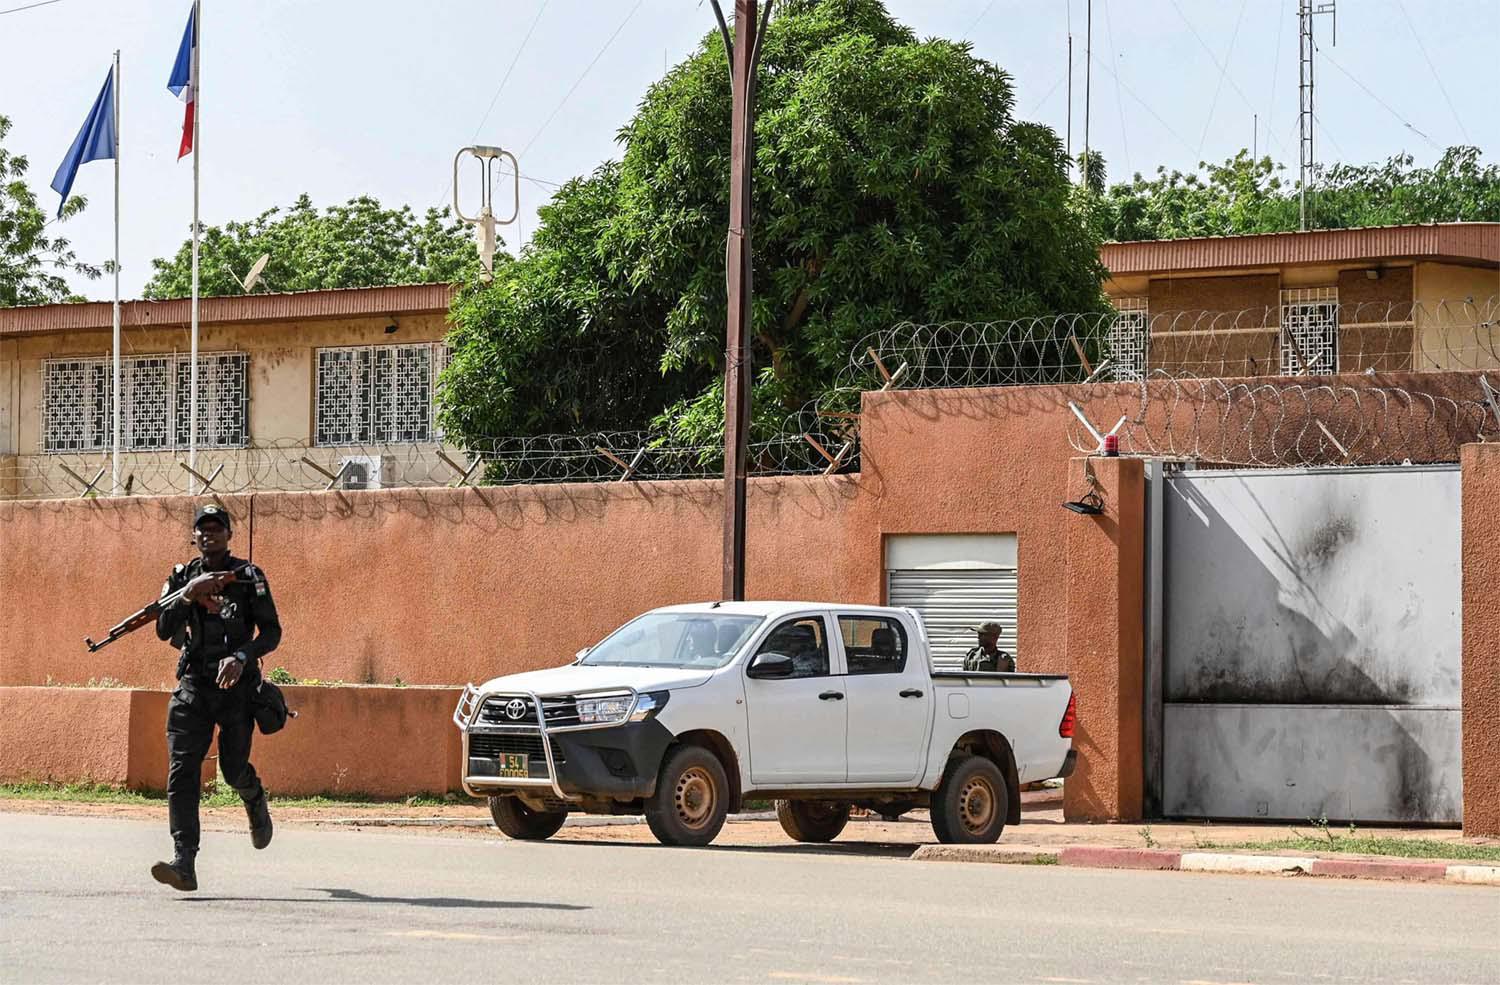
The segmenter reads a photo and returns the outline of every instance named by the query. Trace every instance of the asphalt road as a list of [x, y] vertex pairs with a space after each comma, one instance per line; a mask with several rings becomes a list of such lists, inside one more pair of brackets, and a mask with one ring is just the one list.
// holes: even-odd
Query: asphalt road
[[565, 842], [538, 844], [427, 835], [283, 828], [267, 852], [253, 852], [246, 835], [208, 832], [199, 862], [200, 891], [182, 895], [151, 882], [147, 870], [166, 844], [165, 822], [0, 814], [0, 980], [7, 982], [436, 982], [887, 982], [1500, 982], [1500, 891], [1479, 887], [919, 862], [878, 846], [845, 847], [831, 854], [788, 847], [704, 851]]

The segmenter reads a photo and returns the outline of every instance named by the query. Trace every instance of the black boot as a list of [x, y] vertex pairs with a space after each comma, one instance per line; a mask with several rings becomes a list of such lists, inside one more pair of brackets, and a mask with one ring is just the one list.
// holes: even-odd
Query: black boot
[[197, 883], [193, 856], [177, 852], [171, 862], [156, 862], [151, 869], [152, 875], [157, 881], [180, 891], [188, 892], [197, 890]]
[[255, 849], [264, 849], [270, 844], [273, 834], [273, 824], [268, 808], [266, 793], [263, 788], [255, 799], [245, 802], [245, 807], [249, 820], [252, 843]]

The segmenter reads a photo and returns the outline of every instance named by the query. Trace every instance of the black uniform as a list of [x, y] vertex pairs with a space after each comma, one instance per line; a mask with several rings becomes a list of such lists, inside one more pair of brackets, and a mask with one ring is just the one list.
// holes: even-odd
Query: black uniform
[[975, 646], [967, 652], [964, 661], [964, 670], [969, 672], [984, 671], [1015, 672], [1017, 666], [1014, 656], [1002, 650], [998, 650], [993, 653], [986, 653], [981, 646]]
[[[162, 611], [156, 624], [159, 638], [179, 646], [178, 685], [169, 704], [167, 730], [169, 756], [168, 791], [170, 829], [179, 855], [191, 859], [198, 851], [200, 836], [198, 813], [202, 762], [212, 741], [215, 725], [219, 727], [219, 766], [225, 778], [248, 805], [262, 797], [263, 789], [249, 758], [254, 727], [251, 700], [261, 681], [259, 660], [276, 648], [282, 636], [278, 616], [264, 573], [243, 560], [229, 556], [225, 566], [240, 571], [239, 579], [225, 587], [219, 596], [223, 607], [216, 615], [200, 604], [176, 604]], [[205, 571], [202, 558], [175, 567], [162, 590], [163, 596], [177, 590]], [[221, 689], [216, 682], [220, 659], [239, 654], [246, 665], [238, 682], [230, 689]]]

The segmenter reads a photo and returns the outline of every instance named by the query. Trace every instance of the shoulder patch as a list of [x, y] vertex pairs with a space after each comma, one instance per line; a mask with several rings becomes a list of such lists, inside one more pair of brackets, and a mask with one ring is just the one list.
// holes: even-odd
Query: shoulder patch
[[173, 569], [173, 573], [179, 575], [183, 573], [186, 569], [186, 565], [180, 563], [175, 565]]

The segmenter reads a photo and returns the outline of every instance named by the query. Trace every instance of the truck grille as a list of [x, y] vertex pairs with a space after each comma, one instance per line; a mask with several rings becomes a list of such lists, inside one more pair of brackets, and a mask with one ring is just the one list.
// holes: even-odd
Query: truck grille
[[[535, 724], [536, 720], [535, 706], [530, 698], [520, 697], [513, 698], [497, 697], [486, 700], [479, 717], [482, 723], [502, 725]], [[550, 697], [541, 699], [548, 728], [578, 725], [579, 721], [575, 699], [571, 697]]]
[[[528, 756], [528, 766], [533, 776], [546, 777], [546, 762], [540, 736], [534, 732], [530, 734], [520, 733], [507, 733], [503, 734], [471, 732], [469, 736], [469, 758], [495, 759], [504, 754], [523, 754]], [[554, 761], [560, 765], [566, 762], [566, 757], [556, 740], [551, 740]]]

